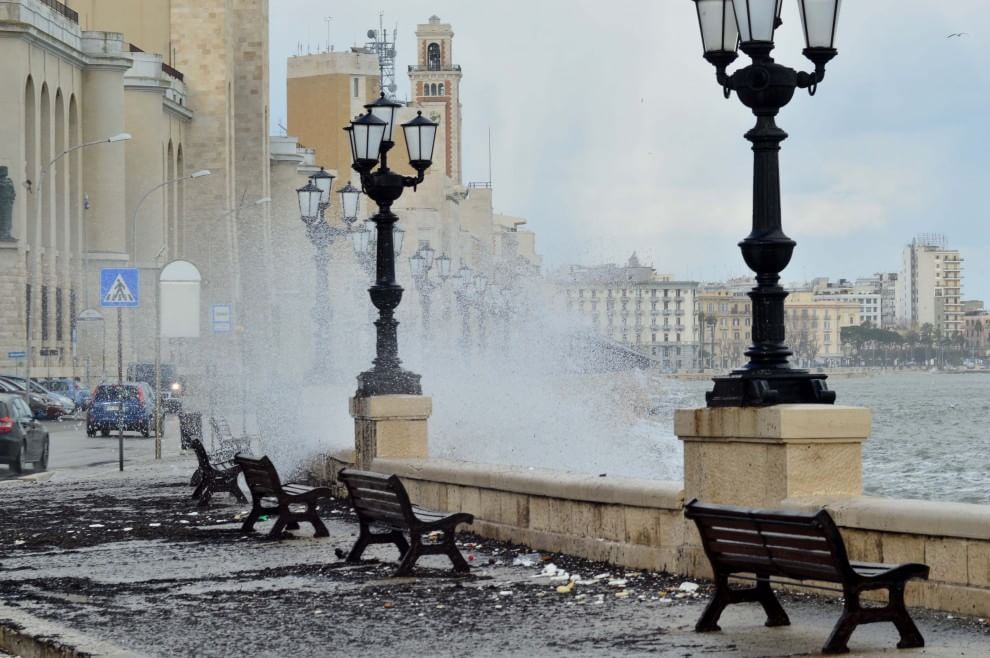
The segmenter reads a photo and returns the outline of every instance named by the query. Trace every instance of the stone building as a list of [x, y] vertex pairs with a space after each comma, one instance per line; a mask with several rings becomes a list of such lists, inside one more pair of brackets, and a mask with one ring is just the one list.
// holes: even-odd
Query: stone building
[[[93, 354], [84, 354], [85, 341], [75, 342], [74, 318], [85, 307], [98, 307], [98, 271], [103, 266], [133, 266], [141, 269], [142, 308], [128, 311], [124, 327], [125, 361], [153, 360], [154, 286], [159, 266], [179, 257], [193, 261], [204, 274], [203, 306], [221, 301], [235, 304], [260, 342], [270, 333], [269, 270], [270, 217], [262, 205], [231, 213], [243, 203], [269, 195], [267, 0], [13, 0], [0, 6], [0, 48], [4, 51], [0, 76], [6, 88], [19, 90], [4, 97], [7, 134], [0, 134], [0, 166], [7, 165], [16, 188], [13, 240], [0, 244], [0, 277], [16, 302], [0, 321], [0, 354], [24, 349], [28, 298], [31, 302], [33, 366], [51, 365], [53, 374], [67, 374]], [[211, 338], [204, 316], [200, 342], [166, 345], [165, 355], [199, 365], [207, 352], [218, 363], [236, 352], [232, 341]], [[64, 151], [124, 132], [131, 134], [129, 141], [82, 147], [45, 168]], [[210, 170], [211, 176], [176, 182], [199, 170]], [[103, 322], [109, 342], [115, 341], [115, 323]]]
[[[463, 267], [474, 277], [480, 275], [491, 285], [469, 304], [454, 278], [440, 279], [435, 269], [430, 275], [439, 286], [429, 288], [434, 314], [449, 317], [458, 312], [470, 315], [472, 323], [481, 321], [476, 317], [496, 296], [505, 297], [502, 289], [519, 291], [522, 278], [538, 274], [542, 260], [536, 251], [535, 234], [525, 228], [527, 220], [496, 212], [491, 182], [461, 183], [462, 119], [460, 97], [461, 68], [452, 63], [452, 28], [433, 16], [428, 23], [417, 26], [417, 64], [408, 67], [413, 98], [396, 111], [395, 145], [388, 155], [389, 168], [412, 176], [400, 125], [420, 113], [439, 124], [432, 165], [416, 190], [407, 189], [393, 207], [404, 233], [403, 250], [396, 262], [396, 277], [407, 292], [397, 314], [404, 332], [421, 330], [422, 309], [408, 259], [422, 246], [429, 245], [437, 256], [450, 258], [452, 275]], [[377, 54], [362, 47], [343, 51], [289, 58], [288, 63], [288, 131], [301, 145], [314, 150], [316, 163], [338, 174], [335, 191], [349, 179], [360, 185], [351, 168], [350, 150], [342, 139], [348, 122], [381, 92]], [[359, 290], [358, 307], [363, 313], [368, 306], [365, 280], [356, 269], [355, 255], [341, 247], [333, 255], [334, 266], [340, 268], [332, 283], [335, 318], [352, 298], [352, 290]], [[361, 218], [370, 217], [375, 211], [367, 198], [361, 198]], [[363, 316], [352, 335], [369, 336]], [[332, 216], [339, 212], [339, 201], [334, 198]], [[306, 182], [301, 174], [293, 185], [297, 188]], [[277, 199], [283, 191], [273, 192]]]
[[746, 362], [745, 351], [752, 343], [752, 322], [751, 301], [748, 295], [724, 284], [707, 284], [700, 287], [696, 294], [696, 332], [699, 345], [699, 368], [714, 368], [718, 370], [732, 369], [740, 366]]
[[699, 353], [695, 302], [698, 286], [696, 282], [675, 280], [671, 275], [658, 275], [653, 267], [642, 265], [634, 252], [624, 267], [613, 264], [590, 267], [572, 266], [557, 278], [557, 285], [562, 288], [567, 309], [586, 317], [595, 331], [640, 353], [651, 356], [661, 368], [675, 371], [696, 368]]
[[803, 366], [840, 366], [844, 355], [841, 339], [841, 328], [849, 326], [857, 326], [861, 324], [859, 301], [844, 301], [817, 297], [813, 290], [790, 291], [785, 301], [785, 319], [786, 343], [794, 354], [791, 360], [794, 365]]

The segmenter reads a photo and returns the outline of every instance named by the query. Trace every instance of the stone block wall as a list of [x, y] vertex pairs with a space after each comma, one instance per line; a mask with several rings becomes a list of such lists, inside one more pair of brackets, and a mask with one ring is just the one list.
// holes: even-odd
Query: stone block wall
[[[693, 523], [683, 518], [684, 496], [682, 482], [606, 478], [538, 469], [438, 460], [377, 458], [370, 466], [374, 471], [399, 474], [415, 504], [450, 512], [470, 512], [476, 519], [470, 530], [486, 537], [523, 544], [536, 550], [560, 552], [636, 569], [661, 570], [696, 578], [711, 578], [711, 572]], [[794, 497], [779, 502], [778, 508], [800, 510], [828, 509], [840, 527], [851, 560], [891, 563], [922, 562], [932, 566], [929, 581], [911, 581], [906, 592], [908, 605], [982, 617], [990, 616], [990, 509], [978, 505], [851, 496], [847, 497]], [[802, 589], [798, 584], [781, 583], [787, 589]], [[809, 583], [834, 588], [830, 583]]]

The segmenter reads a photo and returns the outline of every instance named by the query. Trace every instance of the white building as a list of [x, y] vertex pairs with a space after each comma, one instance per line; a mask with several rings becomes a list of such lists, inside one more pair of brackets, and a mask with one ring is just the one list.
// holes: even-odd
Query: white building
[[947, 248], [944, 235], [924, 234], [914, 239], [902, 252], [902, 265], [896, 288], [897, 323], [901, 326], [915, 329], [927, 324], [932, 325], [945, 336], [951, 336], [961, 333], [963, 312], [961, 303], [962, 259], [958, 250]]

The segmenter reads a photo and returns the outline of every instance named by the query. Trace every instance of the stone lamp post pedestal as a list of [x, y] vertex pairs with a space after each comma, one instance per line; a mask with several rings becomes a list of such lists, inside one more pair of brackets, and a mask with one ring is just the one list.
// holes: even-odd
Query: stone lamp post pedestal
[[423, 459], [428, 457], [428, 434], [427, 421], [432, 412], [432, 397], [415, 395], [383, 395], [366, 397], [352, 397], [348, 406], [355, 423], [355, 463], [357, 468], [369, 471], [374, 458]]
[[862, 443], [870, 436], [871, 412], [867, 408], [810, 404], [794, 404], [763, 407], [714, 407], [678, 410], [675, 415], [675, 433], [684, 443], [684, 470], [685, 502], [695, 497], [706, 502], [756, 507], [776, 507], [783, 499], [800, 496], [858, 496], [862, 494]]

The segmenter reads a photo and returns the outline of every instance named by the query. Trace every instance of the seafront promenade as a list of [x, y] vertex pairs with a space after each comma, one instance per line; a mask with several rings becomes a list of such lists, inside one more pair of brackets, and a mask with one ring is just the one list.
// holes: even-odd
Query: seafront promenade
[[[425, 557], [413, 578], [392, 578], [396, 563], [392, 547], [372, 547], [364, 564], [348, 566], [335, 554], [350, 547], [358, 526], [344, 503], [337, 502], [321, 510], [332, 535], [316, 540], [307, 526], [280, 542], [263, 538], [271, 522], [259, 523], [259, 533], [243, 538], [236, 529], [246, 507], [220, 495], [205, 509], [187, 497], [194, 458], [179, 453], [176, 437], [168, 437], [163, 462], [132, 460], [123, 474], [108, 465], [77, 468], [0, 484], [0, 592], [0, 647], [19, 656], [102, 656], [106, 657], [249, 656], [299, 656], [366, 655], [549, 656], [771, 656], [816, 654], [841, 608], [836, 601], [803, 594], [785, 594], [782, 601], [794, 624], [785, 628], [765, 629], [759, 607], [736, 606], [723, 616], [721, 633], [697, 634], [692, 629], [711, 591], [706, 580], [588, 560], [464, 534], [458, 543], [472, 565], [470, 574], [453, 576], [442, 557]], [[895, 630], [885, 624], [861, 627], [852, 638], [853, 655], [981, 656], [989, 639], [983, 619], [916, 610], [915, 617], [928, 642], [925, 650], [895, 651]], [[565, 594], [557, 589], [575, 575], [579, 581]]]

